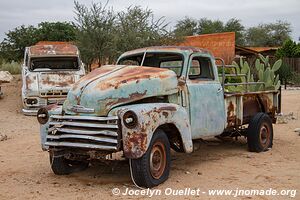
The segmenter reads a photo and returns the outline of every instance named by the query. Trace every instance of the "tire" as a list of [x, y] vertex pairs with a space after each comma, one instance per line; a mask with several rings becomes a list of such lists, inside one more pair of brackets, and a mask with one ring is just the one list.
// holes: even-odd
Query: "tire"
[[84, 169], [88, 168], [89, 162], [81, 161], [75, 161], [66, 159], [63, 155], [59, 155], [58, 153], [54, 151], [50, 151], [49, 153], [50, 161], [51, 168], [55, 175], [67, 175], [73, 173], [71, 172], [86, 170]]
[[247, 134], [247, 139], [248, 147], [249, 151], [254, 152], [261, 152], [269, 150], [269, 148], [272, 148], [273, 142], [273, 131], [272, 122], [270, 118], [267, 114], [263, 113], [257, 113], [251, 120], [248, 127]]
[[130, 160], [132, 168], [132, 177], [137, 185], [142, 187], [151, 188], [160, 184], [167, 180], [169, 175], [170, 169], [171, 160], [170, 151], [170, 144], [168, 138], [165, 133], [161, 130], [156, 130], [154, 133], [147, 151], [141, 158], [137, 159], [132, 159]]

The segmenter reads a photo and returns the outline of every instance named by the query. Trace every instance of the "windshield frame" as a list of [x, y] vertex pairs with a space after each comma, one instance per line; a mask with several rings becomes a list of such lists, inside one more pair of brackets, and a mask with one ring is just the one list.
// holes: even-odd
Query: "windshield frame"
[[152, 67], [156, 68], [167, 69], [173, 71], [172, 69], [166, 67], [162, 68], [160, 66], [161, 62], [168, 61], [172, 61], [170, 60], [161, 60], [159, 61], [159, 65], [158, 67], [154, 66], [144, 66], [144, 62], [147, 58], [147, 54], [170, 54], [179, 56], [182, 59], [178, 60], [179, 59], [173, 61], [182, 61], [182, 63], [180, 67], [180, 72], [177, 74], [174, 70], [174, 73], [176, 73], [177, 77], [181, 77], [181, 76], [183, 72], [184, 64], [185, 60], [185, 56], [181, 53], [180, 52], [162, 51], [147, 51], [146, 49], [146, 51], [133, 54], [126, 55], [124, 56], [120, 56], [118, 60], [117, 61], [117, 65], [120, 65], [120, 62], [127, 59], [131, 57], [140, 56], [142, 57], [141, 64], [138, 66], [148, 67]]
[[[67, 55], [69, 56], [63, 55], [59, 56], [55, 55], [57, 56], [38, 56], [30, 57], [30, 58], [28, 62], [28, 70], [32, 72], [45, 72], [62, 71], [79, 71], [81, 68], [81, 61], [79, 57], [80, 56], [71, 55], [73, 56]], [[77, 68], [69, 69], [60, 69], [58, 68], [54, 69], [44, 68], [40, 68], [32, 69], [31, 64], [33, 59], [40, 59], [38, 58], [43, 59], [43, 58], [47, 59], [64, 58], [76, 58], [77, 60], [78, 66]]]

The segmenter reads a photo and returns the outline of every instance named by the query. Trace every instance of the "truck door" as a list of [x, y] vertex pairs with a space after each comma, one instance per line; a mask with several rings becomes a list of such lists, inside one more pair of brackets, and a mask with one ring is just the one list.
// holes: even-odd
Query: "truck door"
[[226, 123], [226, 119], [224, 103], [224, 97], [222, 87], [218, 79], [218, 73], [216, 67], [212, 63], [211, 58], [197, 55], [192, 55], [189, 62], [189, 67], [188, 71], [187, 82], [189, 105], [190, 117], [192, 133], [192, 139], [197, 139], [206, 136], [212, 136], [217, 135], [223, 132]]

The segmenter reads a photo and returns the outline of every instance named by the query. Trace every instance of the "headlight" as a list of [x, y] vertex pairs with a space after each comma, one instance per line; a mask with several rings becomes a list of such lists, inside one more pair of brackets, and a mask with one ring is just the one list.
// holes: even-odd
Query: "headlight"
[[38, 99], [36, 98], [27, 98], [25, 101], [27, 105], [34, 105], [38, 103]]
[[37, 119], [40, 124], [46, 124], [48, 121], [49, 117], [48, 110], [45, 108], [40, 108], [37, 113]]
[[133, 112], [131, 111], [127, 111], [123, 116], [123, 121], [124, 125], [128, 128], [135, 128], [137, 126], [138, 122], [137, 115]]

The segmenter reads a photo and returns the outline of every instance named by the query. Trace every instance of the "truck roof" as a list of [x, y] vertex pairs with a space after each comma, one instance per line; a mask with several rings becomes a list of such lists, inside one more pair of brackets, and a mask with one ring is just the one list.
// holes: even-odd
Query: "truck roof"
[[152, 47], [147, 47], [133, 50], [129, 51], [126, 52], [121, 55], [122, 57], [124, 56], [136, 54], [142, 53], [146, 51], [149, 52], [160, 52], [158, 51], [167, 52], [165, 51], [174, 52], [184, 52], [189, 51], [190, 53], [199, 52], [209, 54], [211, 54], [208, 50], [196, 47], [188, 46], [150, 46]]
[[74, 45], [70, 43], [66, 42], [54, 42], [42, 41], [33, 46], [30, 46], [29, 49], [29, 54], [31, 57], [48, 56], [78, 56], [78, 48]]

